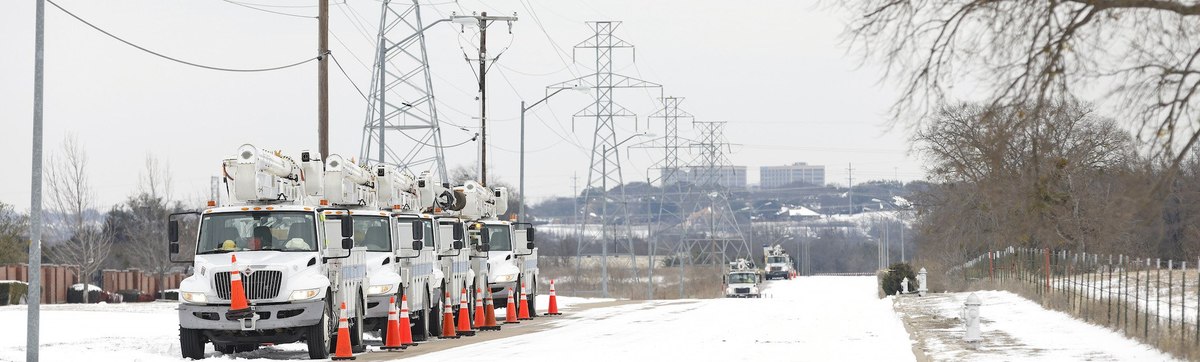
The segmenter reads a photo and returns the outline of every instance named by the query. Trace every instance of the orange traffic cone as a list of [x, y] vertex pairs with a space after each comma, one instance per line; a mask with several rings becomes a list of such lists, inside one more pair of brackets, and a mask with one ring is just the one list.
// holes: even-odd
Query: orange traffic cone
[[350, 334], [347, 317], [346, 306], [342, 301], [340, 309], [340, 314], [337, 341], [335, 351], [335, 355], [331, 360], [353, 360], [357, 358], [352, 353], [352, 348], [350, 344]]
[[520, 323], [517, 318], [516, 309], [516, 305], [514, 301], [514, 293], [512, 289], [513, 288], [509, 288], [506, 310], [506, 317], [505, 324], [513, 324]]
[[485, 317], [485, 313], [483, 303], [482, 290], [477, 287], [476, 298], [474, 302], [475, 315], [474, 324], [477, 330], [484, 330], [482, 327], [486, 324]]
[[518, 313], [518, 320], [531, 320], [532, 318], [530, 313], [531, 305], [530, 301], [528, 301], [527, 296], [525, 290], [525, 285], [522, 283], [520, 298], [519, 302], [521, 303]]
[[482, 330], [500, 330], [501, 328], [497, 323], [495, 316], [495, 313], [492, 294], [489, 289], [485, 303], [485, 323], [478, 329]]
[[548, 312], [544, 315], [562, 315], [558, 310], [556, 299], [556, 295], [554, 283], [553, 278], [550, 282], [549, 295], [549, 301]]
[[235, 320], [249, 318], [253, 317], [253, 311], [249, 308], [245, 294], [245, 290], [242, 282], [241, 273], [238, 269], [236, 255], [231, 255], [232, 270], [230, 272], [230, 297], [231, 303], [229, 311], [226, 314], [227, 319]]
[[472, 328], [469, 313], [469, 305], [467, 301], [467, 292], [466, 288], [463, 288], [461, 293], [458, 323], [458, 328], [459, 334], [467, 336], [474, 336], [475, 332]]
[[395, 298], [394, 296], [390, 298], [388, 315], [387, 330], [385, 342], [381, 349], [385, 351], [398, 351], [407, 347], [400, 342], [400, 331], [398, 314], [395, 303]]
[[406, 295], [402, 295], [401, 301], [402, 299], [399, 319], [397, 325], [400, 331], [399, 336], [399, 341], [402, 346], [413, 346], [418, 345], [413, 340], [408, 304]]
[[451, 302], [451, 296], [449, 292], [446, 292], [443, 317], [442, 335], [438, 338], [446, 339], [459, 338], [455, 330], [454, 318], [452, 309], [450, 304]]

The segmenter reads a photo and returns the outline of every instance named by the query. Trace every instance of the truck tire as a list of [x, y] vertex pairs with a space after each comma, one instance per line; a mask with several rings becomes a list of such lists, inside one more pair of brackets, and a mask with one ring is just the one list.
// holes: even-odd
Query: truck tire
[[327, 300], [324, 313], [321, 321], [311, 326], [305, 328], [305, 336], [307, 345], [307, 349], [310, 359], [327, 359], [332, 349], [333, 338], [332, 329], [335, 325], [332, 321], [332, 308], [329, 301]]
[[428, 317], [426, 327], [430, 337], [439, 337], [442, 333], [442, 308], [443, 298], [427, 298], [429, 307], [428, 310]]
[[365, 304], [363, 295], [360, 291], [356, 303], [355, 314], [350, 322], [350, 340], [353, 353], [361, 353], [366, 351], [366, 346], [363, 340], [365, 312]]
[[[413, 339], [414, 342], [419, 342], [428, 340], [429, 332], [427, 326], [429, 315], [428, 306], [429, 296], [429, 291], [424, 291], [426, 306], [420, 310], [410, 310], [410, 317]], [[403, 329], [405, 326], [401, 326]]]
[[536, 300], [537, 292], [537, 280], [536, 276], [534, 276], [530, 287], [530, 291], [527, 296], [528, 301], [530, 309], [529, 314], [531, 318], [535, 318], [538, 316], [537, 311], [537, 298]]
[[200, 330], [184, 328], [180, 327], [179, 331], [181, 352], [183, 358], [196, 360], [204, 358], [204, 351], [206, 342], [204, 337]]

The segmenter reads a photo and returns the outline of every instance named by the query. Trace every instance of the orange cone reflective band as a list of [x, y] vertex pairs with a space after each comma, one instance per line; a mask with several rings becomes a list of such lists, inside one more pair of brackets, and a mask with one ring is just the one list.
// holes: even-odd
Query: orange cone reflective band
[[459, 334], [467, 336], [474, 336], [475, 332], [472, 328], [469, 314], [470, 310], [467, 299], [467, 289], [463, 287], [460, 297], [460, 303], [458, 321], [458, 330]]
[[229, 311], [226, 314], [227, 319], [243, 319], [252, 317], [253, 313], [249, 308], [244, 289], [241, 273], [238, 269], [236, 255], [231, 254], [231, 261], [232, 269], [230, 272], [230, 298], [231, 302]]
[[497, 323], [495, 313], [493, 301], [493, 297], [491, 292], [489, 289], [485, 303], [485, 324], [478, 329], [485, 330], [500, 330], [501, 328]]
[[553, 278], [550, 282], [549, 295], [548, 312], [544, 315], [562, 315], [558, 310], [556, 298], [556, 294], [554, 281]]
[[531, 320], [532, 318], [530, 312], [531, 307], [532, 303], [528, 299], [525, 290], [525, 286], [523, 282], [519, 301], [520, 305], [518, 317], [519, 320]]
[[406, 346], [417, 345], [413, 340], [411, 328], [411, 324], [408, 305], [406, 295], [402, 295], [401, 301], [400, 317], [399, 315], [398, 325], [400, 332], [399, 336], [401, 345]]
[[442, 335], [439, 337], [444, 339], [448, 338], [459, 338], [455, 330], [454, 317], [451, 305], [451, 296], [450, 292], [446, 292], [445, 297], [443, 317], [442, 320]]
[[352, 355], [352, 347], [350, 343], [350, 333], [349, 329], [345, 302], [341, 302], [338, 330], [337, 341], [335, 348], [335, 354], [332, 360], [353, 360], [357, 358]]
[[399, 318], [394, 295], [389, 300], [389, 305], [386, 335], [385, 342], [381, 349], [387, 351], [397, 351], [406, 348], [400, 341], [400, 335]]
[[509, 291], [507, 299], [506, 313], [506, 317], [505, 324], [513, 324], [520, 323], [517, 319], [516, 309], [516, 305], [514, 301], [514, 293], [511, 287], [507, 290]]
[[485, 313], [483, 305], [482, 290], [477, 288], [475, 301], [474, 302], [475, 315], [474, 322], [476, 329], [483, 330], [483, 326], [486, 324], [485, 317]]

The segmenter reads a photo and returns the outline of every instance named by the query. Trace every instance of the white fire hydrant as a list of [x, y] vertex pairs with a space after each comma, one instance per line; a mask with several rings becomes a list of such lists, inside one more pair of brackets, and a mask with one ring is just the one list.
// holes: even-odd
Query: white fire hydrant
[[973, 293], [967, 297], [964, 308], [963, 315], [965, 323], [965, 334], [964, 339], [973, 349], [977, 349], [982, 340], [980, 326], [980, 312], [981, 300]]
[[908, 288], [909, 280], [906, 276], [902, 279], [901, 286], [901, 294], [908, 294], [909, 292]]
[[921, 297], [925, 296], [928, 290], [926, 285], [927, 281], [927, 273], [926, 269], [922, 267], [919, 271], [917, 277], [918, 290], [918, 295]]

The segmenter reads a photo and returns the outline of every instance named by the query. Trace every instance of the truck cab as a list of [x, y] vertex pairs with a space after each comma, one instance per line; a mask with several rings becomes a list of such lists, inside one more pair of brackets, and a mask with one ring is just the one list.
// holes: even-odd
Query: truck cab
[[728, 269], [723, 277], [723, 287], [724, 293], [727, 298], [757, 298], [761, 297], [761, 290], [762, 276], [754, 267], [753, 263], [743, 259], [739, 259], [729, 263]]
[[[208, 208], [200, 212], [172, 214], [168, 222], [169, 253], [172, 261], [191, 263], [193, 273], [180, 283], [180, 304], [178, 308], [181, 354], [186, 358], [203, 359], [205, 346], [210, 341], [219, 352], [230, 353], [254, 350], [263, 344], [276, 344], [306, 341], [309, 358], [322, 359], [334, 351], [340, 306], [345, 303], [353, 348], [363, 350], [362, 335], [367, 289], [370, 282], [366, 272], [367, 248], [355, 245], [355, 226], [348, 210], [308, 203], [299, 167], [289, 158], [244, 144], [236, 156], [222, 163], [231, 203], [219, 206], [210, 201]], [[232, 306], [231, 279], [235, 268], [240, 277], [249, 311], [233, 311]], [[190, 231], [186, 240], [181, 234], [182, 228]]]

